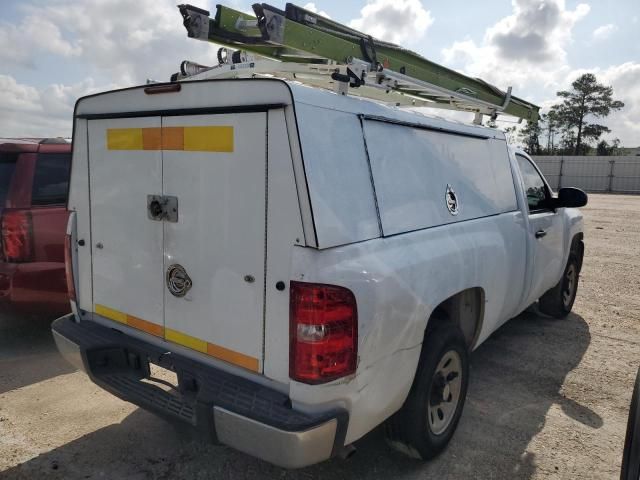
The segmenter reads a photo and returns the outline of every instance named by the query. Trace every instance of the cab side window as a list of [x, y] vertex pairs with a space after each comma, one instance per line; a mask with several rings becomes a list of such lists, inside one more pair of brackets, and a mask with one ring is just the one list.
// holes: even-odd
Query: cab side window
[[46, 153], [38, 155], [34, 177], [32, 191], [32, 205], [39, 206], [65, 204], [67, 199], [71, 162], [71, 153]]
[[545, 209], [547, 207], [549, 198], [549, 193], [543, 179], [530, 160], [520, 155], [516, 155], [519, 167], [523, 176], [524, 184], [529, 210], [531, 212], [537, 210]]
[[9, 192], [12, 182], [13, 174], [15, 170], [18, 154], [14, 153], [0, 153], [0, 210], [5, 207], [5, 202]]

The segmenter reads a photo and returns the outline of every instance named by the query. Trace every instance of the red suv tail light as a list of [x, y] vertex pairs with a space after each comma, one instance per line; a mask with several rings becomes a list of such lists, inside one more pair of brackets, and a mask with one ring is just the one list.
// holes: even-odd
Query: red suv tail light
[[2, 250], [4, 258], [7, 262], [27, 262], [32, 260], [33, 254], [33, 228], [31, 212], [23, 210], [4, 210], [0, 224], [0, 235], [2, 242]]
[[351, 291], [342, 287], [330, 285], [295, 282], [291, 282], [290, 297], [290, 377], [294, 380], [310, 384], [324, 383], [354, 373], [356, 369], [357, 359], [357, 308], [355, 298]]

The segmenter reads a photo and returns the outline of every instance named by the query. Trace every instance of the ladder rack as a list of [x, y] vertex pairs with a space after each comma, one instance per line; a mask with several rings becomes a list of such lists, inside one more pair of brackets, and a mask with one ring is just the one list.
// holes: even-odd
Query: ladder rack
[[430, 61], [415, 53], [393, 44], [384, 42], [291, 4], [287, 4], [284, 11], [265, 4], [253, 4], [254, 16], [221, 5], [217, 6], [215, 18], [210, 18], [209, 12], [190, 5], [178, 5], [189, 37], [226, 46], [218, 51], [218, 66], [208, 67], [184, 61], [179, 72], [171, 80], [240, 77], [270, 75], [281, 76], [324, 88], [330, 88], [344, 94], [356, 95], [401, 105], [442, 108], [477, 113], [475, 123], [480, 123], [484, 114], [493, 120], [501, 113], [534, 122], [538, 119], [539, 107], [511, 95], [511, 87], [505, 92], [479, 79], [469, 77]]

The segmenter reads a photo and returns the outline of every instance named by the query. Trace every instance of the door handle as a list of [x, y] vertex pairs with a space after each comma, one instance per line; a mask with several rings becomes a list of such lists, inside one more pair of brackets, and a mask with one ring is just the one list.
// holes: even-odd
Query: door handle
[[544, 230], [538, 230], [535, 234], [535, 236], [537, 239], [542, 238], [547, 235], [547, 232]]

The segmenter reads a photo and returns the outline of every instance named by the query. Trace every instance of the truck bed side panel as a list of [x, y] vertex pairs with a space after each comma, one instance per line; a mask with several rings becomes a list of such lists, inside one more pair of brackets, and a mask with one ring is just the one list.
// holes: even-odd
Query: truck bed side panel
[[524, 265], [513, 261], [524, 253], [526, 229], [519, 211], [421, 230], [402, 235], [319, 251], [295, 248], [293, 279], [323, 283], [334, 283], [340, 278], [340, 284], [352, 290], [358, 300], [359, 332], [357, 375], [323, 386], [312, 386], [291, 382], [291, 396], [295, 403], [322, 406], [336, 401], [348, 408], [351, 418], [346, 442], [355, 441], [401, 407], [412, 383], [428, 318], [441, 301], [465, 289], [478, 287], [484, 290], [486, 297], [484, 321], [478, 344], [485, 340], [498, 324], [511, 316], [504, 298], [511, 298], [516, 304], [520, 297], [512, 294], [523, 289]]

